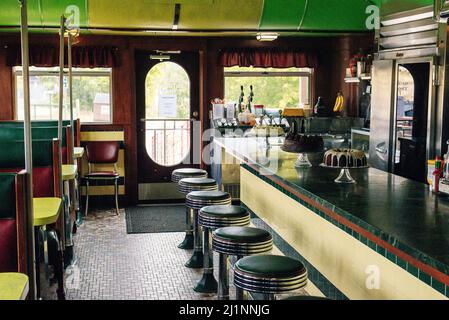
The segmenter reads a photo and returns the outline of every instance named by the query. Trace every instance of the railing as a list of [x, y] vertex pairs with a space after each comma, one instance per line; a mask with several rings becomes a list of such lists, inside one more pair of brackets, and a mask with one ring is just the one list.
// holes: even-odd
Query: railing
[[190, 152], [191, 132], [191, 121], [188, 119], [173, 119], [168, 120], [152, 119], [142, 119], [145, 123], [145, 143], [147, 152], [150, 158], [159, 165], [166, 166], [173, 166], [182, 162]]

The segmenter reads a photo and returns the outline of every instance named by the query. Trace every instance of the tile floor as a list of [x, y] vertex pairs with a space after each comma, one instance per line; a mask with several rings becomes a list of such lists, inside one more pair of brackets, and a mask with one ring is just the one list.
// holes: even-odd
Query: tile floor
[[[77, 259], [73, 266], [67, 269], [66, 286], [66, 298], [70, 300], [106, 300], [110, 299], [141, 300], [183, 300], [216, 299], [216, 296], [206, 296], [194, 292], [193, 288], [201, 277], [201, 270], [189, 269], [183, 266], [190, 257], [191, 252], [178, 249], [177, 244], [184, 238], [182, 233], [126, 234], [126, 227], [124, 210], [120, 210], [120, 215], [116, 216], [114, 211], [98, 210], [87, 217], [75, 236], [75, 250]], [[235, 293], [231, 285], [231, 299]], [[307, 294], [305, 290], [301, 290], [298, 294]]]

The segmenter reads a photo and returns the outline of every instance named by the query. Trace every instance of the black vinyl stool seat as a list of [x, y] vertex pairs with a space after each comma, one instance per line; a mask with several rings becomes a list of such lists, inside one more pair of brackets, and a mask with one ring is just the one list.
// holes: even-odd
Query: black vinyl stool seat
[[216, 205], [212, 206], [203, 207], [199, 212], [199, 224], [206, 228], [213, 228], [213, 229], [230, 226], [245, 226], [249, 225], [250, 221], [250, 215], [247, 210], [239, 206], [227, 205], [228, 206], [220, 205]]
[[213, 274], [213, 253], [211, 239], [211, 231], [217, 228], [232, 226], [247, 226], [250, 222], [250, 215], [247, 210], [239, 206], [227, 205], [214, 205], [201, 208], [198, 214], [198, 223], [203, 229], [203, 266], [204, 266], [202, 278], [194, 289], [196, 292], [207, 293], [216, 293], [218, 285]]
[[[250, 227], [236, 227], [233, 226], [229, 227], [220, 228], [214, 231], [212, 237], [212, 244], [213, 250], [219, 253], [219, 273], [218, 296], [220, 300], [229, 300], [229, 279], [228, 256], [235, 256], [239, 259], [245, 256], [267, 253], [271, 251], [273, 246], [273, 240], [271, 234], [267, 231], [262, 229]], [[243, 300], [243, 292], [240, 288], [236, 288], [236, 300]]]
[[173, 171], [171, 176], [172, 182], [178, 183], [180, 179], [187, 178], [206, 178], [208, 174], [207, 175], [207, 171], [201, 169], [193, 168], [180, 168], [182, 169], [177, 169]]
[[201, 227], [198, 223], [198, 210], [206, 206], [213, 205], [231, 205], [231, 197], [229, 193], [220, 191], [193, 191], [186, 195], [186, 206], [191, 209], [192, 213], [192, 221], [194, 228], [194, 251], [192, 257], [186, 262], [185, 266], [189, 268], [203, 268], [203, 254], [202, 237]]
[[180, 180], [179, 180], [178, 184], [179, 188], [179, 192], [180, 192], [187, 195], [189, 193], [195, 191], [216, 191], [218, 190], [218, 186], [215, 180], [211, 178], [184, 178]]
[[273, 300], [276, 294], [280, 294], [301, 289], [307, 285], [307, 271], [303, 264], [297, 260], [283, 256], [271, 255], [256, 255], [243, 258], [236, 262], [234, 272], [234, 283], [236, 287], [246, 291], [263, 294], [267, 300]]
[[[179, 184], [180, 180], [188, 178], [207, 178], [207, 171], [201, 169], [193, 168], [180, 168], [182, 169], [177, 169], [173, 171], [171, 176], [172, 182], [178, 183], [179, 191], [182, 193], [186, 194], [193, 190], [188, 191], [185, 187], [182, 190]], [[178, 248], [188, 250], [193, 248], [193, 237], [192, 214], [192, 209], [186, 208], [186, 228], [185, 237], [183, 241], [178, 245]]]

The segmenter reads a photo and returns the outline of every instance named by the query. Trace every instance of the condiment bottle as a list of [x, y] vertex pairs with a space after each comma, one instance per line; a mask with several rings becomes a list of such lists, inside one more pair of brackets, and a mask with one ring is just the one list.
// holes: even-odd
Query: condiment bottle
[[434, 177], [433, 188], [433, 192], [437, 194], [439, 193], [439, 188], [440, 180], [442, 176], [443, 172], [442, 167], [442, 162], [440, 157], [436, 157], [435, 165], [435, 169], [433, 173]]

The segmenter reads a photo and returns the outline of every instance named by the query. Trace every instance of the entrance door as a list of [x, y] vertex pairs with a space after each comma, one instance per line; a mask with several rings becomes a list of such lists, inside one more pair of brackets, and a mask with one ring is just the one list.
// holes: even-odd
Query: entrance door
[[394, 130], [393, 168], [395, 173], [408, 178], [422, 182], [426, 182], [426, 165], [428, 157], [428, 151], [429, 135], [428, 131], [429, 111], [429, 95], [431, 84], [430, 70], [432, 65], [428, 62], [421, 62], [417, 63], [401, 63], [397, 65], [397, 81], [396, 104]]
[[179, 197], [176, 185], [170, 183], [172, 171], [178, 168], [187, 167], [198, 167], [200, 164], [192, 164], [195, 151], [193, 147], [199, 145], [194, 139], [200, 140], [193, 122], [198, 119], [199, 109], [199, 54], [192, 52], [185, 52], [159, 55], [154, 52], [142, 51], [136, 51], [136, 58], [137, 132], [139, 200], [167, 200]]

